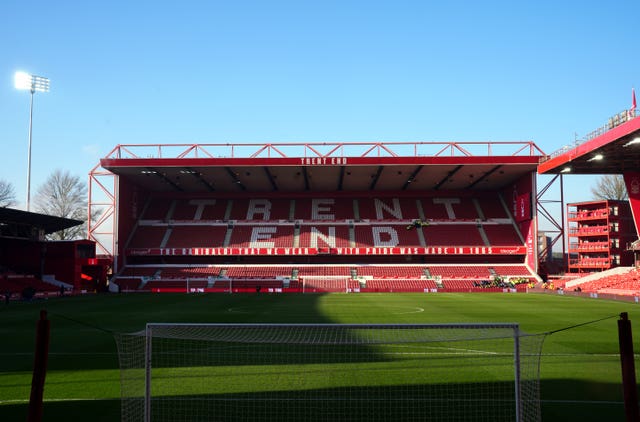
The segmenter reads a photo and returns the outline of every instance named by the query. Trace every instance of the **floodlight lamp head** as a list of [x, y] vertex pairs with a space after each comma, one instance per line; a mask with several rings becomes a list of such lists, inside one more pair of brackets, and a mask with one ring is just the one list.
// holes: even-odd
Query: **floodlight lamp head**
[[49, 79], [45, 77], [34, 75], [29, 74], [25, 72], [16, 72], [14, 77], [15, 89], [29, 90], [33, 93], [37, 91], [38, 92], [48, 92], [50, 84]]
[[639, 144], [640, 142], [640, 137], [637, 137], [632, 140], [624, 144], [623, 147], [627, 147], [632, 145]]
[[15, 73], [14, 80], [15, 88], [18, 89], [23, 89], [27, 90], [31, 89], [31, 77], [32, 76], [27, 73], [19, 71]]

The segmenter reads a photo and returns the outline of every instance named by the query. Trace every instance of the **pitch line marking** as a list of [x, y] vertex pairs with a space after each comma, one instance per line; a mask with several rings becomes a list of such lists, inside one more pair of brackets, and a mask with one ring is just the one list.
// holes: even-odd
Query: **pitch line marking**
[[[398, 315], [409, 314], [420, 313], [425, 312], [425, 309], [421, 307], [408, 307], [398, 306], [395, 308], [404, 309], [408, 309], [407, 311], [395, 312], [389, 313], [392, 315]], [[234, 313], [249, 314], [255, 311], [246, 307], [231, 307], [226, 310], [230, 313]], [[262, 312], [263, 314], [266, 312]]]
[[[490, 351], [486, 350], [462, 348], [433, 346], [427, 346], [423, 349], [430, 349], [436, 351], [424, 352], [419, 351], [415, 352], [383, 352], [384, 354], [395, 355], [436, 355], [447, 356], [470, 355], [501, 355], [510, 356], [510, 353]], [[413, 346], [405, 345], [399, 345], [398, 348], [413, 348]]]
[[[63, 356], [70, 355], [85, 355], [89, 356], [96, 355], [103, 355], [107, 356], [116, 355], [116, 352], [58, 352], [49, 352], [48, 355], [59, 355]], [[33, 356], [34, 352], [0, 352], [0, 356]]]
[[246, 311], [241, 309], [243, 308], [235, 307], [231, 307], [227, 309], [227, 312], [232, 313], [238, 313], [247, 314], [252, 312], [250, 311]]
[[395, 312], [391, 314], [393, 315], [411, 314], [413, 313], [420, 313], [425, 311], [425, 309], [420, 307], [408, 307], [408, 309], [412, 309], [412, 310], [404, 312]]
[[[117, 399], [93, 398], [52, 398], [50, 399], [45, 399], [42, 401], [46, 403], [49, 402], [69, 402], [90, 401], [114, 400], [119, 400]], [[0, 400], [0, 405], [10, 404], [14, 404], [29, 403], [30, 399], [10, 399], [8, 400]]]

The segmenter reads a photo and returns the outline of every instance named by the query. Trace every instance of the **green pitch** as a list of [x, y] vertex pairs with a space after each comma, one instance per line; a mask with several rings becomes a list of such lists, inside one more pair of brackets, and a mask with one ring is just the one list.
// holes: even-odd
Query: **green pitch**
[[[547, 332], [628, 311], [636, 333], [640, 324], [640, 309], [634, 304], [600, 300], [529, 294], [351, 294], [307, 295], [145, 294], [56, 298], [46, 301], [0, 305], [0, 420], [25, 420], [30, 388], [35, 328], [40, 309], [47, 309], [51, 322], [51, 345], [45, 389], [44, 421], [78, 420], [117, 421], [120, 417], [120, 396], [119, 371], [115, 342], [109, 331], [130, 332], [142, 330], [147, 322], [358, 323], [439, 323], [470, 322], [516, 322], [528, 333]], [[549, 335], [544, 343], [541, 370], [542, 417], [545, 422], [575, 420], [588, 421], [623, 420], [623, 411], [616, 317], [601, 322]], [[247, 378], [247, 386], [238, 388], [257, 388], [254, 382]], [[639, 352], [640, 346], [636, 339], [635, 350]]]

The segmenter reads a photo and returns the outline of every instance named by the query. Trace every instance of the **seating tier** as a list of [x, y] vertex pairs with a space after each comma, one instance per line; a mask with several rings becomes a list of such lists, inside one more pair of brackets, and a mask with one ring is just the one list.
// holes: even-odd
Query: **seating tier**
[[492, 276], [489, 270], [489, 266], [485, 265], [429, 265], [428, 267], [432, 276], [439, 276], [445, 279], [461, 278], [484, 279], [488, 279]]
[[278, 225], [272, 226], [263, 226], [239, 225], [234, 227], [228, 247], [255, 248], [266, 248], [293, 247], [293, 235], [294, 229], [292, 225], [282, 226]]
[[338, 225], [334, 226], [320, 225], [315, 226], [311, 225], [304, 225], [300, 227], [299, 240], [299, 247], [316, 247], [320, 248], [325, 247], [350, 247], [349, 232], [349, 227], [345, 225]]
[[155, 198], [150, 201], [143, 214], [141, 219], [148, 220], [166, 220], [170, 206], [172, 201], [162, 198]]
[[356, 225], [354, 230], [356, 247], [394, 247], [400, 245], [406, 247], [418, 247], [422, 246], [416, 229], [407, 230], [407, 224], [399, 224], [389, 225]]
[[640, 294], [640, 269], [634, 269], [625, 273], [624, 273], [605, 276], [596, 280], [586, 282], [579, 284], [580, 289], [585, 292], [598, 292], [606, 289], [612, 291], [619, 290], [625, 292], [621, 294]]
[[356, 269], [358, 276], [371, 276], [375, 278], [419, 278], [424, 276], [424, 267], [420, 266], [398, 266], [392, 265], [390, 266], [358, 266]]
[[424, 234], [426, 246], [449, 246], [453, 245], [476, 246], [486, 246], [476, 226], [471, 224], [448, 224], [446, 225], [430, 225], [422, 228]]
[[366, 281], [366, 290], [360, 290], [363, 291], [393, 291], [422, 292], [425, 290], [437, 289], [437, 285], [433, 280], [423, 279], [372, 279]]
[[512, 225], [485, 225], [484, 230], [491, 245], [492, 246], [508, 246], [515, 245], [523, 243], [522, 242], [519, 237]]
[[173, 212], [171, 219], [176, 220], [224, 220], [227, 206], [227, 201], [223, 199], [208, 199], [206, 200], [179, 200], [175, 201]]
[[197, 226], [174, 226], [165, 246], [171, 248], [196, 247], [223, 247], [224, 238], [228, 228], [225, 226], [195, 225]]
[[130, 248], [156, 248], [161, 247], [161, 243], [166, 233], [167, 227], [163, 226], [139, 226], [136, 230], [128, 246]]
[[393, 219], [397, 220], [408, 219], [416, 219], [420, 218], [417, 206], [417, 199], [413, 198], [387, 198], [383, 199], [375, 198], [364, 198], [358, 200], [361, 219], [378, 220], [384, 220]]

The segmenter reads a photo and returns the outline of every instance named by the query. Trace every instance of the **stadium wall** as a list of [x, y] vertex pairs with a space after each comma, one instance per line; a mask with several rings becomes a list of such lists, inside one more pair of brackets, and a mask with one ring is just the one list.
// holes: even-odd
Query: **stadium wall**
[[535, 172], [524, 176], [502, 191], [502, 197], [510, 199], [511, 203], [508, 204], [514, 221], [518, 228], [527, 249], [526, 258], [526, 263], [536, 272], [538, 271], [537, 240], [537, 216], [535, 212], [537, 208], [536, 197], [536, 177]]

